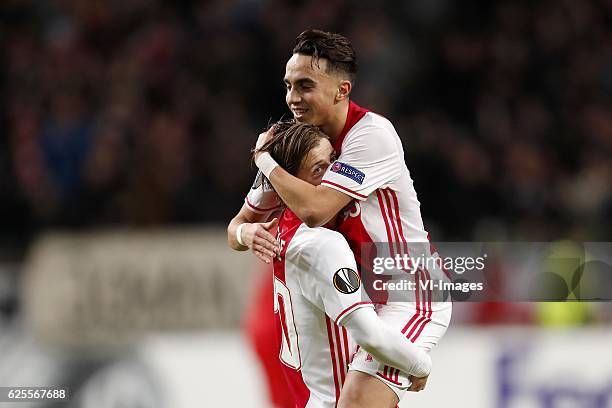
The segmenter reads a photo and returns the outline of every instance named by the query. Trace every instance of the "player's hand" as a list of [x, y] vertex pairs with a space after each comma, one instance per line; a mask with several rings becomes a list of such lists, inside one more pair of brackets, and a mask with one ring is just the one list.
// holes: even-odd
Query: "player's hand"
[[254, 151], [254, 160], [256, 160], [260, 153], [259, 151], [273, 136], [273, 127], [267, 131], [259, 134]]
[[416, 377], [410, 374], [409, 378], [411, 382], [411, 386], [407, 389], [409, 390], [407, 391], [418, 392], [422, 390], [425, 389], [426, 384], [429, 376], [423, 377]]
[[279, 253], [278, 245], [274, 236], [271, 232], [277, 227], [279, 219], [275, 218], [267, 223], [251, 223], [244, 225], [241, 231], [241, 237], [244, 244], [250, 248], [255, 255], [264, 262], [269, 264]]

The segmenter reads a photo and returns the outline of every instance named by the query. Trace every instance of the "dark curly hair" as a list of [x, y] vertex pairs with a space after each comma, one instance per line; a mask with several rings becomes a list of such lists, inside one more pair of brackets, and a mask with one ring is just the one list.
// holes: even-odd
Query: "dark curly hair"
[[328, 69], [334, 72], [339, 72], [345, 74], [351, 82], [355, 81], [358, 68], [356, 54], [351, 43], [347, 38], [340, 34], [327, 32], [315, 29], [309, 29], [304, 31], [297, 37], [293, 51], [294, 54], [300, 54], [312, 56], [312, 62], [318, 65], [318, 59], [323, 58], [329, 60]]

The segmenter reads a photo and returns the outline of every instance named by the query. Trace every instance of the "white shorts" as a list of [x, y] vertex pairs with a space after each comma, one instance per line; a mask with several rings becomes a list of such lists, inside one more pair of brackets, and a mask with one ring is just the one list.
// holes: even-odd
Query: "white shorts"
[[[376, 305], [376, 312], [383, 321], [392, 328], [400, 331], [417, 346], [428, 352], [436, 345], [445, 333], [449, 325], [452, 313], [452, 302], [446, 302], [432, 303], [430, 310], [417, 310], [415, 303], [394, 303], [386, 305]], [[348, 369], [359, 371], [376, 377], [392, 389], [400, 400], [411, 385], [409, 375], [395, 368], [380, 363], [364, 350], [360, 348], [355, 355]]]

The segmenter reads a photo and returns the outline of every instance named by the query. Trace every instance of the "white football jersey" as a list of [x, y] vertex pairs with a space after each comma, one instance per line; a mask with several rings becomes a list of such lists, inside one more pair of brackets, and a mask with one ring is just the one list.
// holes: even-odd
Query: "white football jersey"
[[[430, 256], [429, 236], [424, 227], [420, 210], [420, 206], [410, 173], [404, 161], [404, 153], [401, 141], [391, 122], [384, 117], [360, 107], [351, 100], [345, 127], [333, 144], [339, 158], [330, 166], [323, 178], [322, 185], [342, 192], [356, 199], [340, 215], [337, 229], [347, 240], [356, 258], [359, 268], [372, 263], [361, 256], [363, 244], [374, 243], [383, 243], [388, 246], [386, 255], [394, 256]], [[256, 183], [250, 191], [245, 200], [248, 206], [255, 212], [262, 213], [273, 211], [283, 205], [274, 191]], [[432, 279], [443, 278], [435, 275], [441, 271], [430, 271]]]
[[298, 407], [335, 407], [346, 375], [348, 365], [355, 350], [354, 344], [343, 327], [338, 326], [349, 313], [361, 307], [374, 307], [364, 295], [353, 255], [344, 237], [337, 232], [322, 227], [309, 228], [288, 209], [281, 215], [278, 238], [281, 244], [281, 253], [274, 263], [274, 297], [277, 333], [280, 346], [279, 356], [289, 385]]
[[[430, 257], [434, 251], [430, 247], [428, 234], [425, 230], [420, 211], [420, 206], [410, 173], [404, 161], [404, 152], [400, 138], [390, 121], [383, 117], [359, 106], [351, 101], [344, 129], [333, 144], [339, 158], [332, 164], [323, 177], [322, 185], [343, 192], [355, 199], [339, 215], [337, 229], [346, 239], [355, 257], [357, 268], [363, 281], [362, 285], [372, 301], [380, 305], [377, 310], [384, 322], [399, 330], [413, 343], [419, 344], [421, 338], [428, 335], [430, 327], [437, 322], [446, 328], [450, 320], [451, 303], [435, 301], [431, 289], [423, 290], [418, 282], [427, 279], [445, 279], [444, 272], [439, 268], [410, 275], [417, 287], [413, 299], [406, 301], [388, 298], [389, 292], [372, 290], [372, 283], [376, 277], [370, 272], [373, 256]], [[252, 210], [259, 213], [269, 213], [283, 205], [274, 191], [256, 183], [250, 191], [245, 201]], [[383, 312], [388, 301], [394, 301], [393, 309], [401, 311], [392, 318]], [[394, 375], [380, 375], [391, 382]], [[373, 243], [378, 243], [378, 247], [373, 249]], [[401, 298], [405, 294], [397, 293]]]

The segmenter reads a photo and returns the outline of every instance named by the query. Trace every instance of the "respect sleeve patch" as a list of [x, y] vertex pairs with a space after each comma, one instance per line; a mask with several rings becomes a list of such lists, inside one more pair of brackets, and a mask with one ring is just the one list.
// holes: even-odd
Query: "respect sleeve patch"
[[362, 184], [365, 178], [365, 174], [357, 169], [351, 166], [341, 162], [335, 161], [331, 167], [331, 171], [340, 174], [353, 180], [360, 184]]

